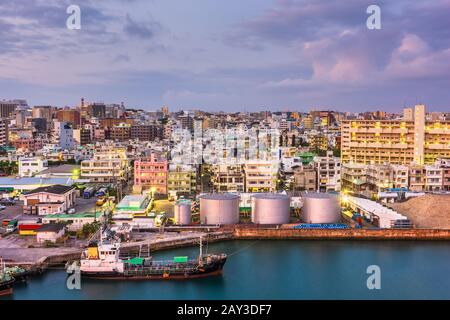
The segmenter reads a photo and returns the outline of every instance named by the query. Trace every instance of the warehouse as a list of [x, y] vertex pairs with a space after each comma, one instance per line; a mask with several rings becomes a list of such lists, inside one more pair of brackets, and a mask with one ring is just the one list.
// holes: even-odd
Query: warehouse
[[356, 212], [360, 213], [365, 219], [369, 221], [379, 228], [408, 228], [412, 227], [411, 221], [406, 217], [389, 208], [385, 207], [378, 203], [367, 199], [350, 196], [346, 196], [343, 199], [343, 204], [349, 207]]

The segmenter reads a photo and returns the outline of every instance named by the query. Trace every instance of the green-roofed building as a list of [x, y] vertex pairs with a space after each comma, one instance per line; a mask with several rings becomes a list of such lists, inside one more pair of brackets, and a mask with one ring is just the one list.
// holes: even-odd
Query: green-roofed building
[[309, 152], [304, 152], [297, 155], [301, 158], [301, 161], [303, 165], [307, 165], [311, 163], [316, 155], [316, 154]]
[[43, 224], [58, 223], [68, 223], [68, 231], [77, 231], [82, 229], [83, 225], [90, 223], [97, 222], [103, 222], [104, 218], [103, 214], [100, 212], [84, 212], [86, 213], [64, 214], [56, 214], [48, 215], [44, 216], [42, 220]]
[[126, 195], [119, 203], [114, 210], [114, 214], [133, 214], [133, 216], [146, 216], [150, 208], [151, 198], [147, 195]]

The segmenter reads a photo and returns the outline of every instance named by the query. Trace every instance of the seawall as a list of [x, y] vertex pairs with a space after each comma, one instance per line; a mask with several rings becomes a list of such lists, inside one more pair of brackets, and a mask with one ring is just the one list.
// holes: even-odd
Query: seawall
[[[357, 240], [361, 241], [368, 240], [402, 240], [409, 241], [413, 240], [444, 241], [450, 240], [450, 230], [444, 229], [356, 229], [314, 230], [279, 228], [250, 228], [235, 226], [231, 229], [229, 226], [219, 231], [212, 232], [203, 238], [204, 242], [210, 243], [229, 240]], [[197, 236], [194, 235], [176, 239], [161, 239], [160, 241], [124, 243], [122, 245], [121, 251], [127, 254], [137, 254], [141, 246], [144, 253], [148, 244], [150, 252], [197, 245], [199, 240]], [[6, 263], [9, 265], [20, 265], [28, 269], [34, 269], [40, 272], [51, 266], [63, 264], [69, 261], [78, 260], [81, 254], [81, 249], [66, 253], [61, 253], [44, 256], [33, 262], [27, 261], [11, 260]]]
[[234, 239], [270, 239], [274, 240], [278, 239], [313, 240], [401, 240], [450, 240], [450, 230], [444, 229], [336, 229], [332, 230], [322, 229], [321, 230], [311, 229], [307, 230], [303, 229], [281, 229], [243, 228], [234, 228]]

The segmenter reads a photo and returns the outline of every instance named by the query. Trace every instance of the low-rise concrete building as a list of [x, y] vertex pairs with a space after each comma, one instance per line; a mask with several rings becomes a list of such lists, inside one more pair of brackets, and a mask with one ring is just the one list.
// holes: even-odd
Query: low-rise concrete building
[[55, 243], [66, 234], [65, 233], [66, 228], [64, 224], [61, 224], [55, 223], [53, 224], [46, 224], [42, 225], [39, 229], [36, 230], [36, 238], [37, 242], [42, 244], [43, 243], [48, 242]]
[[18, 175], [21, 177], [31, 177], [47, 169], [48, 167], [48, 161], [38, 157], [35, 157], [31, 158], [20, 158], [18, 162]]
[[67, 224], [67, 229], [70, 231], [77, 231], [82, 229], [85, 224], [89, 224], [95, 222], [104, 222], [104, 217], [103, 213], [99, 212], [85, 212], [87, 213], [65, 214], [59, 214], [47, 215], [42, 218], [42, 223], [45, 224], [60, 223]]

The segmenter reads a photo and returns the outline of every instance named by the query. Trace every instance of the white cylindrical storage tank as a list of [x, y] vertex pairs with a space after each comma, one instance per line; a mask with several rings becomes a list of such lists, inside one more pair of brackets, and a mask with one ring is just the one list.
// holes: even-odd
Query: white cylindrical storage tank
[[252, 212], [251, 219], [253, 223], [260, 224], [284, 224], [289, 223], [290, 217], [290, 197], [284, 194], [266, 193], [256, 194], [252, 196]]
[[174, 209], [174, 217], [177, 225], [186, 225], [191, 224], [191, 209], [192, 205], [190, 201], [186, 200], [180, 200], [175, 204]]
[[306, 223], [336, 223], [340, 222], [341, 218], [340, 209], [338, 198], [336, 195], [329, 194], [325, 193], [311, 193], [303, 195], [303, 204], [301, 220]]
[[218, 193], [216, 194], [206, 194], [199, 197], [200, 201], [200, 217], [201, 223], [206, 224], [235, 224], [239, 223], [239, 208], [240, 196], [235, 194], [223, 193]]

